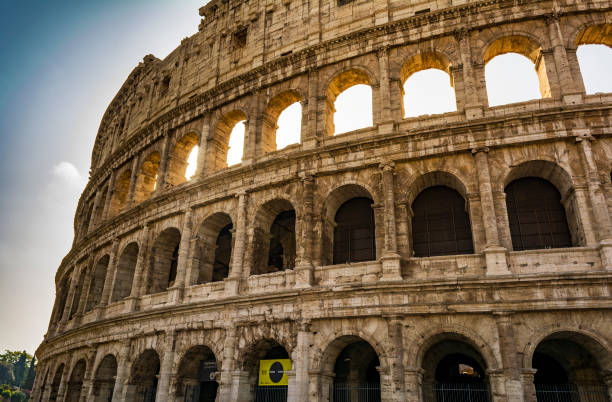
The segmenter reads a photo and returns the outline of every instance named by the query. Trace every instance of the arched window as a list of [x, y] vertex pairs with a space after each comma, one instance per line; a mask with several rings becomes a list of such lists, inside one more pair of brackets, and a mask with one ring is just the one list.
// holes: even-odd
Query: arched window
[[197, 154], [199, 138], [195, 133], [190, 133], [181, 137], [176, 143], [170, 157], [168, 171], [166, 180], [169, 185], [178, 185], [190, 179], [195, 172], [195, 170], [197, 163]]
[[83, 384], [85, 374], [86, 366], [85, 360], [81, 359], [75, 365], [72, 371], [67, 387], [65, 402], [77, 402], [80, 400], [80, 396]]
[[86, 307], [85, 310], [87, 312], [92, 310], [96, 306], [100, 303], [110, 258], [109, 255], [105, 255], [99, 259], [97, 263], [95, 264], [91, 279]]
[[609, 73], [610, 67], [612, 64], [612, 24], [598, 24], [586, 28], [581, 31], [576, 40], [576, 44], [578, 47], [576, 54], [579, 62], [580, 69], [587, 94], [602, 93], [612, 92], [612, 78]]
[[526, 177], [512, 181], [505, 189], [508, 215], [513, 248], [515, 251], [522, 250], [567, 247], [572, 247], [572, 242], [564, 207], [561, 202], [561, 196], [559, 192], [551, 183], [546, 180], [534, 177]]
[[243, 158], [244, 148], [245, 132], [246, 128], [245, 121], [239, 121], [233, 128], [230, 135], [227, 156], [227, 165], [230, 166], [235, 165], [241, 163]]
[[81, 271], [74, 291], [73, 298], [71, 302], [70, 314], [69, 315], [69, 320], [73, 318], [78, 311], [80, 303], [82, 293], [84, 289], [84, 282], [86, 274], [86, 268], [84, 267]]
[[215, 171], [241, 162], [243, 156], [245, 132], [246, 128], [245, 123], [247, 117], [242, 111], [234, 110], [220, 117], [216, 124], [212, 138], [209, 137], [207, 142], [208, 158], [207, 168], [211, 171]]
[[126, 397], [125, 401], [154, 401], [157, 391], [158, 379], [160, 372], [160, 361], [158, 353], [151, 349], [147, 349], [138, 357], [132, 366], [129, 380], [127, 384]]
[[155, 241], [152, 251], [152, 261], [151, 274], [149, 278], [148, 289], [149, 294], [159, 293], [164, 291], [173, 285], [176, 278], [178, 259], [178, 254], [181, 238], [180, 232], [175, 228], [168, 228], [161, 232], [161, 233]]
[[93, 402], [108, 402], [112, 399], [117, 371], [117, 363], [116, 359], [112, 354], [108, 354], [103, 358], [95, 372], [94, 379], [94, 397]]
[[288, 210], [278, 214], [271, 226], [270, 231], [271, 236], [268, 257], [268, 267], [277, 270], [283, 270], [295, 267], [295, 210]]
[[261, 145], [263, 152], [271, 152], [285, 147], [292, 144], [299, 143], [301, 139], [302, 107], [301, 103], [302, 97], [295, 91], [286, 91], [272, 98], [269, 103], [264, 114]]
[[135, 242], [132, 242], [124, 248], [118, 260], [116, 270], [116, 278], [114, 283], [114, 287], [111, 298], [111, 302], [114, 302], [130, 296], [138, 256], [139, 248]]
[[129, 191], [130, 183], [130, 175], [131, 175], [129, 170], [124, 170], [115, 183], [115, 187], [112, 196], [109, 214], [110, 216], [114, 216], [120, 213], [122, 209], [126, 206]]
[[198, 345], [189, 349], [182, 358], [179, 364], [178, 373], [177, 398], [174, 400], [199, 401], [216, 401], [218, 385], [215, 374], [218, 370], [215, 356], [211, 349], [202, 345]]
[[134, 202], [139, 203], [148, 199], [156, 188], [158, 184], [157, 182], [160, 163], [160, 154], [156, 151], [148, 155], [142, 164], [136, 181], [136, 187], [134, 195]]
[[351, 342], [341, 350], [335, 361], [334, 368], [334, 374], [332, 392], [333, 401], [366, 401], [381, 402], [380, 387], [380, 375], [377, 369], [380, 365], [380, 361], [376, 352], [369, 343], [358, 338], [344, 337], [333, 342], [340, 343]]
[[230, 217], [224, 213], [216, 213], [205, 219], [200, 226], [196, 239], [191, 275], [189, 282], [191, 284], [199, 284], [211, 282], [221, 281], [229, 275], [232, 247], [232, 231], [233, 225]]
[[412, 205], [413, 216], [412, 223], [413, 248], [415, 257], [423, 257], [458, 254], [473, 254], [473, 244], [469, 217], [466, 211], [466, 204], [464, 199], [457, 191], [445, 186], [433, 186], [422, 191], [415, 199]]
[[59, 286], [57, 290], [56, 303], [57, 308], [55, 312], [54, 322], [57, 322], [61, 320], [66, 305], [70, 283], [72, 273], [67, 273], [61, 281]]
[[351, 262], [370, 261], [376, 258], [375, 246], [374, 215], [371, 205], [373, 202], [370, 198], [361, 197], [348, 200], [339, 208], [335, 216], [336, 227], [334, 229], [333, 258], [333, 263], [338, 264]]
[[333, 135], [371, 126], [373, 125], [372, 104], [372, 93], [370, 79], [363, 71], [355, 69], [351, 69], [336, 76], [330, 83], [326, 92], [326, 121], [325, 126], [327, 135]]
[[440, 53], [427, 52], [418, 54], [412, 57], [405, 63], [400, 72], [403, 94], [403, 117], [413, 117], [428, 114], [436, 114], [456, 111], [457, 109], [452, 77], [450, 70], [451, 65], [449, 60]]
[[486, 87], [490, 106], [494, 106], [543, 98], [551, 98], [551, 92], [546, 70], [544, 59], [541, 53], [541, 47], [531, 39], [524, 36], [515, 35], [501, 38], [493, 42], [487, 49], [484, 55]]
[[275, 199], [267, 202], [259, 209], [255, 225], [255, 232], [252, 245], [253, 255], [253, 266], [251, 274], [255, 275], [269, 273], [294, 268], [295, 264], [296, 250], [295, 225], [295, 211], [289, 201], [282, 199]]

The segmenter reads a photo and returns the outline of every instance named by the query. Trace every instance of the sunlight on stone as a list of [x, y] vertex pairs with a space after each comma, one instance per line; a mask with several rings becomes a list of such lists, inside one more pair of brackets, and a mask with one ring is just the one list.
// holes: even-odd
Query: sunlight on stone
[[334, 104], [336, 110], [334, 117], [335, 134], [343, 133], [371, 126], [373, 125], [372, 108], [372, 90], [370, 86], [362, 84], [358, 84], [347, 89], [338, 96]]
[[228, 153], [227, 154], [227, 162], [228, 166], [230, 166], [241, 163], [243, 155], [244, 142], [245, 128], [245, 120], [244, 120], [237, 123], [232, 130], [230, 136]]
[[612, 49], [605, 45], [594, 45], [591, 44], [579, 46], [576, 52], [587, 94], [604, 93], [612, 92]]
[[404, 84], [404, 96], [403, 100], [405, 113], [404, 117], [414, 117], [427, 114], [437, 114], [456, 111], [456, 105], [454, 88], [450, 84], [450, 77], [446, 72], [441, 70], [432, 68], [420, 71], [413, 74], [408, 78]]
[[295, 102], [283, 110], [279, 116], [277, 123], [278, 128], [276, 132], [276, 142], [278, 150], [285, 148], [286, 146], [300, 142], [302, 114], [302, 107], [300, 102]]
[[156, 173], [155, 177], [155, 181], [153, 186], [153, 190], [154, 192], [157, 188], [158, 176]]
[[534, 65], [527, 57], [514, 53], [508, 53], [493, 58], [485, 67], [486, 88], [489, 101], [489, 106], [495, 106], [537, 99], [541, 98], [539, 87], [539, 81]]
[[197, 145], [195, 146], [194, 146], [188, 157], [187, 161], [187, 165], [185, 173], [185, 179], [190, 180], [195, 173], [197, 168], [197, 160], [199, 147]]

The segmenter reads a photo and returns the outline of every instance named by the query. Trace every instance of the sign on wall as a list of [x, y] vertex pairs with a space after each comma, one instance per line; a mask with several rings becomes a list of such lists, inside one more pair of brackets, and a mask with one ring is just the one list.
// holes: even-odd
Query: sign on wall
[[259, 377], [258, 386], [269, 386], [288, 385], [288, 378], [286, 372], [292, 370], [291, 359], [272, 359], [268, 360], [260, 360]]

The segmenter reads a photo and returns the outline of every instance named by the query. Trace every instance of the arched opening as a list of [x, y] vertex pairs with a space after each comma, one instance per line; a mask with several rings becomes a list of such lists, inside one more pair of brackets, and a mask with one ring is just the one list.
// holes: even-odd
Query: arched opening
[[298, 92], [294, 91], [287, 91], [273, 97], [268, 104], [264, 114], [262, 132], [262, 143], [261, 145], [263, 152], [271, 152], [285, 147], [291, 144], [299, 143], [301, 139], [302, 98]]
[[537, 370], [534, 377], [534, 383], [538, 402], [556, 401], [563, 402], [587, 401], [608, 402], [608, 389], [603, 380], [603, 372], [598, 360], [608, 355], [607, 351], [596, 342], [584, 335], [562, 332], [550, 336], [543, 340], [536, 348], [532, 357], [532, 367]]
[[42, 399], [45, 394], [46, 387], [48, 380], [50, 369], [46, 368], [45, 374], [39, 388], [38, 395], [37, 393], [38, 396], [36, 400], [40, 401], [44, 400]]
[[266, 202], [258, 212], [254, 234], [252, 247], [253, 253], [253, 269], [251, 274], [254, 275], [276, 272], [288, 269], [293, 269], [295, 266], [296, 250], [295, 223], [296, 218], [295, 211], [292, 205], [289, 201], [281, 199], [277, 199]]
[[102, 221], [105, 201], [105, 197], [108, 192], [108, 185], [105, 185], [102, 189], [97, 191], [101, 194], [100, 199], [100, 200], [96, 206], [96, 208], [94, 209], [92, 218], [95, 225], [100, 222]]
[[525, 177], [513, 181], [505, 187], [507, 209], [513, 248], [516, 251], [522, 250], [552, 248], [571, 247], [572, 241], [564, 207], [562, 203], [559, 191], [549, 181], [536, 177]]
[[120, 213], [122, 209], [126, 206], [129, 191], [130, 183], [130, 170], [124, 170], [115, 183], [115, 187], [112, 195], [109, 214], [110, 216], [114, 216]]
[[56, 401], [57, 399], [59, 388], [62, 378], [65, 366], [63, 363], [56, 369], [51, 386], [50, 394], [49, 397], [49, 401]]
[[453, 79], [450, 71], [451, 63], [443, 54], [432, 52], [418, 54], [412, 57], [405, 63], [400, 72], [400, 79], [402, 83], [402, 93], [403, 97], [402, 114], [405, 118], [429, 114], [436, 114], [450, 112], [457, 110]]
[[84, 283], [86, 275], [86, 268], [84, 267], [81, 271], [74, 291], [73, 298], [71, 302], [70, 314], [69, 315], [69, 321], [73, 318], [78, 311], [82, 293], [84, 290]]
[[609, 69], [612, 64], [612, 24], [598, 24], [586, 28], [581, 31], [576, 40], [577, 49], [576, 53], [578, 60], [581, 73], [587, 94], [604, 93], [612, 92], [612, 78], [609, 73]]
[[193, 133], [188, 133], [180, 138], [176, 143], [169, 159], [168, 169], [166, 181], [169, 185], [174, 186], [178, 185], [186, 181], [190, 180], [191, 176], [195, 173], [195, 168], [197, 164], [197, 150], [199, 142], [199, 138], [197, 134]]
[[103, 290], [109, 262], [111, 256], [105, 255], [98, 260], [94, 267], [92, 274], [88, 296], [85, 311], [88, 312], [92, 310], [96, 306], [100, 303]]
[[256, 402], [265, 402], [269, 401], [282, 402], [287, 402], [288, 378], [286, 371], [292, 370], [292, 366], [290, 358], [285, 348], [275, 341], [270, 339], [265, 339], [252, 346], [242, 362], [243, 370], [247, 372], [249, 377], [248, 383], [249, 391], [251, 397], [247, 399]]
[[199, 345], [189, 349], [182, 358], [179, 364], [176, 391], [177, 400], [181, 400], [195, 402], [212, 402], [216, 401], [218, 388], [217, 375], [218, 369], [216, 359], [211, 349], [205, 346]]
[[70, 282], [72, 271], [67, 273], [61, 281], [57, 291], [57, 309], [55, 312], [54, 322], [59, 322], [62, 318], [65, 307], [67, 301]]
[[117, 362], [114, 356], [108, 353], [102, 360], [98, 366], [94, 377], [93, 390], [94, 402], [107, 402], [112, 401], [113, 393], [117, 371]]
[[111, 298], [111, 302], [118, 301], [130, 296], [135, 272], [139, 249], [138, 244], [134, 242], [132, 242], [125, 247], [119, 258], [117, 263], [116, 274], [114, 283], [114, 287]]
[[472, 254], [474, 251], [470, 221], [466, 206], [466, 202], [459, 192], [451, 188], [439, 185], [426, 188], [416, 197], [412, 204], [412, 233], [414, 257], [423, 257], [462, 254]]
[[137, 358], [132, 367], [130, 376], [126, 391], [126, 401], [133, 402], [154, 402], [157, 390], [159, 372], [160, 368], [160, 360], [157, 352], [151, 349], [147, 349]]
[[368, 401], [377, 402], [381, 401], [380, 380], [379, 368], [380, 364], [379, 358], [376, 352], [369, 343], [355, 336], [345, 336], [334, 341], [332, 347], [333, 351], [336, 356], [333, 367], [333, 382], [330, 386], [330, 400], [336, 401], [355, 402]]
[[486, 87], [490, 106], [494, 106], [543, 98], [551, 98], [551, 92], [544, 59], [540, 45], [526, 36], [510, 35], [496, 40], [488, 47], [484, 55]]
[[210, 171], [215, 171], [241, 162], [243, 156], [245, 132], [246, 128], [245, 123], [247, 117], [242, 111], [234, 110], [222, 116], [217, 123], [212, 136], [208, 138], [208, 167]]
[[156, 188], [158, 184], [157, 182], [160, 163], [160, 154], [156, 151], [148, 155], [142, 164], [136, 180], [136, 187], [134, 195], [134, 202], [139, 203], [148, 199]]
[[153, 244], [152, 253], [152, 265], [148, 283], [147, 294], [152, 294], [162, 292], [173, 286], [176, 278], [178, 263], [178, 253], [181, 239], [181, 235], [177, 228], [167, 228], [161, 232]]
[[454, 339], [450, 337], [442, 340], [432, 345], [423, 356], [422, 363], [423, 374], [422, 391], [425, 400], [437, 402], [448, 401], [480, 401], [485, 402], [490, 401], [489, 384], [486, 372], [487, 366], [485, 361], [477, 350], [468, 343], [460, 339]]
[[336, 212], [334, 220], [335, 224], [334, 233], [333, 263], [335, 264], [375, 260], [376, 256], [374, 213], [372, 208], [373, 200], [367, 197], [357, 197], [344, 202]]
[[228, 277], [232, 250], [232, 235], [233, 225], [230, 217], [224, 213], [216, 213], [204, 220], [199, 229], [195, 243], [194, 258], [192, 262], [192, 277], [190, 283], [195, 283], [199, 284], [204, 283], [221, 281]]
[[326, 94], [326, 117], [325, 124], [326, 134], [330, 136], [366, 127], [373, 126], [371, 81], [369, 77], [364, 71], [356, 69], [352, 69], [343, 72], [334, 77], [327, 87]]
[[75, 365], [72, 371], [67, 387], [65, 402], [79, 402], [82, 389], [83, 382], [85, 374], [86, 364], [84, 359], [80, 359]]

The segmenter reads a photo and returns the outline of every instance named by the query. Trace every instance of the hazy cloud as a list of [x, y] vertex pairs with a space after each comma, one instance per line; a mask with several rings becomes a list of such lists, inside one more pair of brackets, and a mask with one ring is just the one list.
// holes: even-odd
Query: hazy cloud
[[54, 176], [64, 181], [68, 184], [72, 186], [78, 186], [82, 184], [83, 178], [76, 167], [71, 163], [67, 161], [62, 161], [53, 167], [53, 172]]

